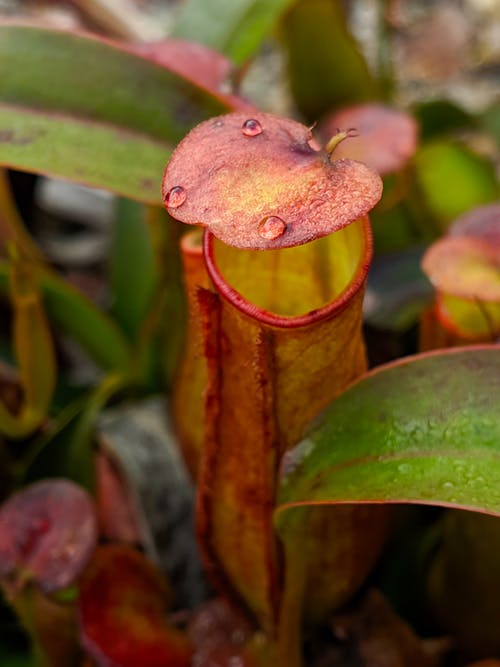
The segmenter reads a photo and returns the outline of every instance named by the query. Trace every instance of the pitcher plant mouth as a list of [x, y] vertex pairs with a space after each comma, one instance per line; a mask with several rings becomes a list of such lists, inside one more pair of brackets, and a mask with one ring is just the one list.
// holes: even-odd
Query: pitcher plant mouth
[[373, 254], [373, 242], [368, 216], [364, 216], [343, 229], [305, 245], [273, 250], [247, 250], [231, 247], [218, 240], [210, 231], [205, 230], [203, 244], [206, 267], [211, 280], [219, 294], [242, 313], [259, 322], [277, 328], [290, 329], [308, 326], [333, 317], [341, 313], [359, 291], [363, 289]]

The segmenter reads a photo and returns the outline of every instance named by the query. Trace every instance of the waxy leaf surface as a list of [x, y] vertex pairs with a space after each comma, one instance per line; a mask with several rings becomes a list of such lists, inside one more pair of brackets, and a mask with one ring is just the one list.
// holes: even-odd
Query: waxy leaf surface
[[79, 599], [80, 625], [84, 647], [100, 667], [180, 667], [188, 667], [190, 663], [188, 643], [182, 633], [167, 624], [166, 615], [169, 593], [164, 579], [142, 554], [130, 547], [122, 545], [108, 545], [97, 550], [92, 561], [79, 582]]
[[418, 132], [416, 121], [408, 114], [400, 110], [379, 104], [366, 104], [348, 107], [338, 111], [326, 119], [319, 128], [322, 137], [326, 143], [336, 132], [352, 129], [357, 133], [350, 136], [335, 149], [335, 158], [347, 158], [362, 161], [380, 174], [391, 173], [403, 168], [416, 151]]
[[484, 346], [411, 357], [377, 369], [365, 376], [331, 404], [314, 430], [289, 454], [283, 467], [279, 503], [278, 523], [288, 514], [282, 510], [298, 505], [322, 503], [416, 503], [450, 506], [500, 514], [500, 349], [496, 346]]
[[233, 108], [232, 98], [208, 90], [115, 42], [87, 35], [6, 22], [0, 25], [0, 163], [17, 169], [62, 177], [119, 193], [131, 198], [151, 203], [159, 203], [158, 187], [166, 157], [174, 146], [190, 128], [206, 118]]
[[91, 556], [97, 542], [97, 523], [92, 499], [82, 488], [66, 480], [45, 480], [25, 488], [7, 500], [0, 509], [0, 578], [7, 587], [16, 591], [27, 581], [34, 581], [46, 594], [70, 586], [81, 573]]
[[367, 213], [381, 197], [382, 185], [379, 176], [363, 164], [354, 161], [330, 159], [328, 155], [311, 147], [311, 131], [297, 122], [262, 113], [234, 113], [206, 121], [194, 129], [177, 147], [166, 169], [163, 185], [164, 200], [169, 213], [182, 222], [205, 225], [217, 237], [229, 245], [241, 248], [283, 248], [299, 245], [341, 229]]

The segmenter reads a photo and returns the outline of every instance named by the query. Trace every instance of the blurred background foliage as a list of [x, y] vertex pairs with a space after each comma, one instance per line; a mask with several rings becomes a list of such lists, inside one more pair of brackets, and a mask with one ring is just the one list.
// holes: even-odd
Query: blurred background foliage
[[[417, 2], [408, 0], [191, 0], [171, 2], [75, 0], [71, 3], [0, 0], [0, 475], [2, 496], [28, 482], [48, 476], [66, 477], [96, 491], [96, 451], [104, 446], [98, 424], [106, 409], [169, 393], [184, 335], [185, 308], [177, 247], [181, 229], [161, 207], [160, 182], [170, 151], [191, 127], [205, 118], [237, 108], [253, 107], [294, 118], [316, 127], [344, 107], [375, 101], [405, 111], [417, 124], [419, 140], [415, 152], [384, 178], [384, 195], [371, 217], [376, 248], [365, 304], [365, 327], [370, 361], [374, 365], [418, 351], [419, 319], [433, 304], [436, 293], [420, 267], [424, 253], [462, 214], [500, 199], [500, 14], [496, 0]], [[210, 79], [198, 80], [201, 68], [180, 72], [179, 57], [148, 46], [168, 37], [194, 41], [226, 56], [208, 67]], [[0, 661], [7, 665], [30, 665], [28, 657], [16, 651], [24, 640], [7, 610], [0, 629]], [[66, 31], [83, 30], [125, 42], [124, 50], [109, 42], [77, 37]], [[381, 575], [394, 599], [400, 559], [392, 570]], [[490, 320], [478, 340], [497, 340], [500, 330], [499, 322]], [[49, 29], [18, 27], [12, 20], [42, 21]], [[421, 600], [408, 612], [406, 600], [395, 600], [400, 609], [413, 618]], [[423, 521], [420, 514], [413, 523], [417, 535]], [[425, 626], [420, 615], [415, 625]]]

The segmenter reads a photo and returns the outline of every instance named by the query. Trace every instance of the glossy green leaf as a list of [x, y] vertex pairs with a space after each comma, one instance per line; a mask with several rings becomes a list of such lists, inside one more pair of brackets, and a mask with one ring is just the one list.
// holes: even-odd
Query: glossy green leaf
[[124, 199], [119, 199], [116, 204], [115, 219], [109, 258], [109, 274], [112, 305], [111, 310], [115, 318], [130, 339], [134, 339], [147, 313], [152, 301], [154, 292], [158, 286], [159, 276], [159, 268], [156, 264], [150, 231], [146, 221], [147, 210], [145, 206], [139, 203]]
[[443, 140], [437, 140], [424, 145], [415, 157], [416, 176], [426, 204], [430, 211], [436, 218], [441, 227], [441, 231], [445, 231], [448, 226], [456, 217], [475, 207], [499, 199], [500, 187], [492, 163], [459, 143]]
[[160, 203], [159, 185], [168, 153], [190, 128], [205, 118], [228, 110], [230, 104], [226, 98], [209, 92], [116, 43], [91, 36], [31, 26], [2, 23], [0, 30], [0, 163], [23, 170], [49, 174], [117, 192], [131, 198], [153, 203]]
[[282, 25], [282, 33], [285, 46], [288, 53], [290, 84], [297, 106], [308, 120], [315, 122], [324, 114], [342, 105], [373, 99], [376, 93], [376, 84], [371, 76], [366, 63], [354, 39], [348, 30], [342, 3], [338, 0], [298, 0], [284, 17]]
[[417, 356], [378, 368], [365, 376], [330, 405], [313, 431], [287, 456], [283, 469], [279, 499], [278, 522], [289, 513], [282, 511], [292, 506], [322, 503], [415, 503], [450, 506], [500, 514], [500, 347], [482, 346]]
[[[115, 323], [102, 312], [88, 299], [55, 274], [44, 271], [40, 271], [37, 277], [43, 296], [48, 315], [65, 333], [74, 338], [91, 357], [104, 369], [125, 368], [130, 362], [130, 352], [127, 342]], [[6, 263], [0, 261], [0, 290], [6, 290], [8, 269]]]
[[188, 0], [184, 5], [173, 31], [173, 36], [185, 38], [198, 42], [224, 53], [230, 57], [237, 63], [241, 63], [254, 54], [284, 9], [291, 4], [292, 0]]

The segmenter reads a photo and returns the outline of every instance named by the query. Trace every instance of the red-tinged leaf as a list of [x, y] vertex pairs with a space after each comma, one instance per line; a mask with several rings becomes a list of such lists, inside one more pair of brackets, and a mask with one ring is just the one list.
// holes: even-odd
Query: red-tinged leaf
[[235, 97], [208, 89], [180, 76], [177, 72], [139, 55], [133, 47], [86, 34], [44, 28], [39, 26], [1, 22], [0, 30], [0, 163], [27, 171], [53, 175], [99, 187], [148, 203], [159, 203], [159, 183], [166, 157], [172, 148], [190, 128], [205, 118], [234, 109]]
[[127, 488], [123, 475], [113, 458], [101, 449], [95, 457], [96, 477], [96, 503], [101, 535], [108, 540], [131, 544], [137, 544], [141, 542], [140, 530], [133, 501], [130, 492]]
[[410, 114], [385, 105], [372, 103], [363, 105], [351, 106], [338, 111], [331, 115], [320, 125], [319, 132], [325, 143], [338, 132], [352, 130], [345, 141], [339, 144], [335, 151], [335, 158], [349, 158], [363, 162], [382, 175], [395, 172], [403, 168], [416, 151], [418, 136], [418, 130], [416, 121]]
[[84, 647], [100, 667], [188, 667], [190, 663], [190, 650], [187, 640], [181, 632], [168, 624], [166, 615], [169, 593], [165, 580], [143, 555], [131, 548], [123, 545], [108, 545], [97, 550], [91, 563], [80, 580], [79, 606], [81, 635]]
[[311, 147], [312, 132], [297, 122], [262, 113], [234, 113], [209, 120], [196, 127], [177, 147], [166, 169], [163, 184], [163, 194], [165, 205], [172, 216], [187, 224], [203, 224], [217, 237], [226, 243], [240, 248], [284, 248], [302, 244], [340, 230], [367, 213], [380, 199], [382, 188], [380, 177], [366, 166], [354, 161], [333, 159], [323, 151], [318, 151]]
[[283, 467], [277, 519], [279, 525], [285, 526], [289, 508], [305, 505], [347, 503], [414, 503], [455, 507], [500, 515], [500, 412], [497, 405], [500, 392], [500, 347], [485, 345], [419, 355], [380, 367], [366, 375], [332, 403], [308, 437], [288, 454]]
[[136, 51], [153, 62], [164, 66], [202, 87], [213, 90], [218, 90], [227, 79], [233, 68], [232, 62], [222, 54], [201, 44], [181, 39], [169, 39], [160, 41], [140, 44], [136, 46]]
[[41, 481], [23, 489], [7, 500], [0, 509], [0, 577], [6, 589], [15, 595], [26, 581], [34, 581], [44, 593], [50, 593], [69, 586], [81, 573], [91, 556], [97, 541], [97, 524], [92, 500], [83, 489], [65, 479]]
[[225, 88], [230, 88], [230, 77], [234, 70], [234, 63], [222, 54], [204, 45], [183, 39], [169, 39], [151, 43], [138, 44], [135, 50], [151, 61], [163, 66], [199, 87], [210, 91], [215, 95], [223, 93], [232, 109], [242, 111], [255, 109], [254, 105], [245, 99], [226, 91]]

